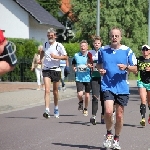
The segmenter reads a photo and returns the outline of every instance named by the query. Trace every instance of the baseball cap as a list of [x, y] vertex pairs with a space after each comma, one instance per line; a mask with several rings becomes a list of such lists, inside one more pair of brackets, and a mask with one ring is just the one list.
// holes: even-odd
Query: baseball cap
[[5, 38], [3, 34], [3, 32], [4, 31], [0, 30], [0, 45], [3, 41], [4, 43]]
[[146, 45], [143, 45], [142, 47], [142, 51], [144, 49], [150, 50], [150, 46]]

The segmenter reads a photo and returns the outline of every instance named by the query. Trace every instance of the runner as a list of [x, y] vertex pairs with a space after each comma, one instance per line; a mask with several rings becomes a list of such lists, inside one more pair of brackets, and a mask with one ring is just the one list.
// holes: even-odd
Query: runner
[[50, 90], [51, 82], [53, 82], [53, 86], [54, 104], [54, 116], [57, 118], [59, 118], [58, 101], [58, 90], [59, 82], [61, 78], [61, 70], [59, 66], [60, 64], [60, 60], [67, 60], [67, 55], [63, 45], [60, 43], [56, 42], [56, 32], [53, 28], [49, 28], [47, 32], [48, 42], [45, 43], [43, 47], [43, 51], [41, 53], [40, 60], [41, 58], [41, 61], [44, 56], [43, 69], [43, 75], [45, 86], [45, 93], [44, 97], [45, 101], [45, 105], [46, 109], [43, 115], [43, 117], [48, 118], [50, 118], [50, 111], [49, 107], [50, 103]]
[[[77, 96], [79, 100], [78, 106], [78, 110], [82, 111], [84, 116], [88, 116], [88, 112], [87, 107], [88, 109], [88, 104], [90, 97], [90, 88], [91, 90], [90, 82], [91, 78], [90, 73], [90, 68], [88, 68], [87, 64], [88, 56], [89, 58], [88, 53], [88, 44], [86, 40], [82, 40], [80, 43], [80, 50], [81, 48], [80, 52], [76, 53], [74, 56], [72, 63], [73, 70], [75, 71], [75, 78], [77, 90]], [[83, 89], [85, 86], [85, 106], [83, 110]]]
[[102, 41], [100, 37], [99, 36], [95, 36], [95, 39], [94, 37], [93, 42], [94, 50], [89, 50], [89, 53], [93, 54], [92, 55], [92, 61], [93, 61], [91, 65], [89, 62], [89, 67], [93, 68], [92, 69], [91, 77], [92, 77], [91, 81], [92, 95], [92, 117], [90, 118], [90, 122], [94, 125], [96, 125], [96, 116], [98, 108], [98, 100], [100, 95], [101, 104], [102, 108], [101, 119], [101, 123], [104, 124], [104, 103], [102, 93], [100, 87], [101, 82], [101, 78], [100, 74], [97, 69], [96, 66], [98, 59], [98, 50], [100, 49]]
[[98, 54], [98, 64], [97, 66], [100, 73], [103, 76], [101, 84], [102, 89], [103, 93], [103, 97], [105, 105], [105, 119], [106, 127], [107, 131], [105, 141], [104, 139], [103, 146], [106, 148], [111, 147], [111, 142], [113, 138], [112, 129], [113, 122], [112, 119], [114, 102], [115, 100], [116, 114], [115, 135], [114, 137], [113, 144], [113, 149], [121, 149], [119, 142], [119, 138], [123, 124], [124, 105], [125, 106], [126, 106], [128, 102], [129, 96], [129, 86], [126, 81], [126, 75], [127, 71], [125, 70], [128, 70], [132, 72], [136, 72], [137, 70], [137, 66], [134, 66], [138, 63], [137, 62], [136, 58], [132, 50], [128, 47], [124, 45], [121, 45], [122, 34], [121, 29], [115, 27], [111, 29], [109, 34], [110, 36], [111, 44], [106, 46], [101, 47], [101, 48]]
[[[148, 103], [149, 112], [150, 110], [150, 46], [146, 45], [143, 45], [142, 48], [142, 57], [141, 55], [138, 59], [138, 69], [139, 73], [137, 83], [138, 89], [140, 96], [141, 100], [140, 111], [142, 118], [141, 122], [139, 123], [143, 126], [147, 125], [146, 124], [145, 118], [146, 110], [146, 103]], [[148, 123], [150, 124], [150, 111], [149, 113]]]
[[4, 37], [3, 32], [4, 31], [0, 30], [0, 75], [2, 75], [14, 70], [14, 68], [17, 63], [17, 58], [15, 53], [16, 49], [16, 48], [15, 44], [9, 41]]

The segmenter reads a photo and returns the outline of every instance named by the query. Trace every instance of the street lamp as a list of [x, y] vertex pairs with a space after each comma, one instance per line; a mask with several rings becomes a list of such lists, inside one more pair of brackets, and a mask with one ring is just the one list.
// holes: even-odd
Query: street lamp
[[150, 45], [150, 0], [148, 1], [149, 5], [149, 7], [148, 10], [149, 8], [148, 13], [148, 45]]
[[[100, 36], [100, 0], [97, 0], [97, 17], [96, 30], [96, 35], [99, 36]], [[150, 1], [150, 0], [149, 0], [149, 1]]]

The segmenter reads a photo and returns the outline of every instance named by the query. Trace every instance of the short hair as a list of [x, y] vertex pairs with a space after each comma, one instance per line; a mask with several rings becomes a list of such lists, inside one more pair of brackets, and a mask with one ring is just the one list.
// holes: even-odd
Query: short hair
[[40, 45], [38, 46], [38, 50], [43, 49], [43, 47], [44, 46]]
[[56, 34], [56, 30], [53, 28], [49, 28], [47, 31], [47, 33], [52, 33]]
[[102, 42], [102, 40], [100, 36], [94, 36], [92, 41], [95, 42], [96, 40], [100, 40], [98, 41]]
[[83, 40], [80, 42], [80, 46], [82, 43], [86, 43], [88, 46], [88, 42], [85, 40]]
[[109, 33], [109, 37], [110, 35], [112, 30], [119, 30], [121, 34], [121, 38], [123, 36], [123, 32], [121, 28], [117, 27], [112, 27]]

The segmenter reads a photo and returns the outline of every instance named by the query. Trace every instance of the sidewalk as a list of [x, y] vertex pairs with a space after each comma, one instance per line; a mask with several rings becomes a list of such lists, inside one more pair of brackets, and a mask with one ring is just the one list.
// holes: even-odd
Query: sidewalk
[[[44, 107], [44, 91], [42, 90], [38, 91], [36, 90], [37, 86], [37, 83], [28, 83], [12, 82], [8, 83], [4, 82], [6, 83], [0, 83], [0, 114], [14, 110], [16, 110], [23, 109], [40, 105], [43, 105]], [[76, 89], [75, 82], [71, 82], [73, 83], [66, 83], [66, 90], [65, 92], [61, 91], [59, 93], [59, 100], [63, 100], [65, 99], [72, 98], [76, 97]], [[51, 89], [50, 98], [52, 102], [53, 100], [53, 96], [52, 91]]]
[[[8, 112], [15, 110], [23, 109], [36, 106], [43, 105], [44, 107], [44, 91], [38, 91], [36, 90], [37, 86], [37, 83], [32, 82], [34, 83], [12, 82], [0, 82], [0, 114]], [[76, 97], [76, 87], [75, 82], [66, 82], [66, 86], [67, 90], [65, 92], [61, 91], [59, 93], [59, 100], [69, 99], [72, 98]], [[136, 81], [132, 80], [133, 81], [129, 81], [130, 85], [130, 87], [135, 87], [136, 85]], [[50, 96], [51, 101], [53, 101], [53, 95], [51, 91]]]

